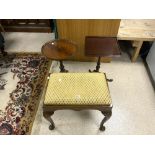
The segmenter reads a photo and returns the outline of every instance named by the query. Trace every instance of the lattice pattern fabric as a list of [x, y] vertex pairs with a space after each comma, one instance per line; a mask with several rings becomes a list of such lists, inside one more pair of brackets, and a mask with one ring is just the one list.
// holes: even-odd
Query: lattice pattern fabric
[[105, 75], [102, 73], [54, 73], [50, 75], [49, 83], [48, 84], [44, 102], [45, 105], [110, 105], [111, 103], [111, 99], [106, 79]]

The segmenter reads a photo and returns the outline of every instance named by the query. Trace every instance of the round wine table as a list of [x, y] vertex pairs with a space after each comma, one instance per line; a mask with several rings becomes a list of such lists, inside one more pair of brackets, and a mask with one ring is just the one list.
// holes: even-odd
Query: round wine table
[[64, 60], [69, 57], [73, 55], [76, 51], [77, 50], [77, 46], [74, 42], [64, 39], [55, 39], [57, 40], [53, 40], [48, 42], [43, 45], [41, 51], [43, 55], [52, 60], [58, 60], [60, 63], [60, 72], [67, 72], [69, 71], [65, 70], [63, 63], [63, 59]]

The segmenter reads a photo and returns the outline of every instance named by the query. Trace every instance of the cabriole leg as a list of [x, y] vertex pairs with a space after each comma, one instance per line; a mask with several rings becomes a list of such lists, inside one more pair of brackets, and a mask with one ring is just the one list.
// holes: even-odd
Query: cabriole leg
[[110, 116], [111, 118], [112, 113], [111, 109], [110, 111], [102, 111], [102, 113], [104, 116], [104, 117], [100, 124], [100, 128], [98, 128], [102, 131], [106, 130], [105, 129], [104, 123], [108, 120], [109, 120]]
[[54, 113], [53, 111], [51, 112], [43, 112], [43, 115], [45, 118], [47, 120], [51, 123], [49, 127], [50, 130], [53, 130], [55, 127], [54, 123], [51, 117]]

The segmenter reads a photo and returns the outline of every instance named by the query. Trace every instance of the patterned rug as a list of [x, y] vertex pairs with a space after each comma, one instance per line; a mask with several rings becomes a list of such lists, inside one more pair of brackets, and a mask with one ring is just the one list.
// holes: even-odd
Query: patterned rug
[[5, 58], [1, 56], [0, 59], [0, 134], [3, 135], [10, 134], [19, 135], [30, 134], [31, 130], [35, 117], [42, 93], [42, 91], [44, 87], [50, 64], [50, 62], [44, 57], [40, 55], [10, 55], [6, 57]]

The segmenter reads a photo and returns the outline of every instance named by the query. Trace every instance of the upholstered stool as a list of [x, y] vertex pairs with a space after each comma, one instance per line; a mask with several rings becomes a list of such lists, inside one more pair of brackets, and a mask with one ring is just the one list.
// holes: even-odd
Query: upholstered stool
[[46, 91], [45, 96], [43, 107], [43, 113], [44, 117], [52, 124], [49, 127], [50, 130], [54, 129], [55, 126], [51, 116], [56, 110], [70, 109], [75, 110], [81, 110], [88, 109], [97, 110], [101, 111], [104, 116], [103, 120], [101, 122], [100, 126], [100, 130], [104, 131], [105, 130], [104, 123], [111, 117], [112, 113], [112, 106], [110, 94], [107, 82], [106, 75], [103, 73], [52, 73], [49, 78], [49, 79]]

